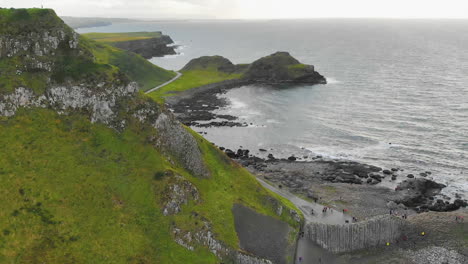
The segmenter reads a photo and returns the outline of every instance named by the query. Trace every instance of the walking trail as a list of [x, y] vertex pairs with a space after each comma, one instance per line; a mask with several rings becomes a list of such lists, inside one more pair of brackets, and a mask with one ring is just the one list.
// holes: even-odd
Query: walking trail
[[[300, 198], [283, 189], [279, 189], [273, 186], [261, 179], [257, 178], [258, 181], [266, 188], [274, 192], [291, 201], [296, 207], [302, 211], [305, 221], [305, 225], [312, 223], [341, 224], [345, 224], [346, 220], [352, 223], [352, 216], [336, 210], [330, 209], [325, 213], [322, 212], [324, 206], [317, 203], [307, 201]], [[339, 257], [336, 255], [324, 249], [315, 243], [304, 237], [299, 237], [296, 250], [296, 264], [314, 264], [318, 263], [323, 264], [332, 264], [338, 262]], [[300, 256], [302, 258], [302, 262], [298, 261]]]
[[145, 92], [145, 94], [148, 94], [161, 88], [173, 82], [178, 79], [182, 76], [182, 73], [178, 72], [176, 72], [177, 75], [172, 79], [160, 85]]

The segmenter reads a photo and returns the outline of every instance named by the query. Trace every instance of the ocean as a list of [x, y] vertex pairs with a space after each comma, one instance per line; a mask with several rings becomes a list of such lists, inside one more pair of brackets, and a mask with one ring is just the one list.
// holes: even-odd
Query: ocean
[[103, 27], [80, 29], [79, 33], [94, 32], [162, 31], [173, 38], [180, 47], [178, 55], [150, 59], [154, 63], [168, 69], [178, 70], [193, 58], [206, 55], [221, 55], [236, 63], [248, 63], [277, 51], [287, 51], [302, 62], [315, 65], [316, 69], [329, 80], [327, 85], [285, 87], [281, 86], [254, 85], [235, 88], [222, 95], [232, 103], [218, 112], [239, 116], [240, 120], [252, 124], [247, 127], [194, 129], [200, 132], [208, 132], [205, 137], [218, 145], [234, 149], [241, 147], [250, 149], [252, 153], [260, 155], [259, 148], [267, 149], [277, 157], [320, 155], [335, 159], [348, 159], [388, 168], [397, 167], [403, 169], [405, 174], [432, 171], [431, 178], [449, 186], [442, 192], [452, 198], [457, 193], [468, 199], [468, 20], [396, 20], [374, 19], [317, 19], [311, 20], [227, 21], [168, 21], [115, 24]]

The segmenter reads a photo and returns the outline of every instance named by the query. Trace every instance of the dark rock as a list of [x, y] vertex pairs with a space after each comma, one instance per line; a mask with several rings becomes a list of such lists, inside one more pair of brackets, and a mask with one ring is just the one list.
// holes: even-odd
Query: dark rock
[[264, 152], [268, 151], [265, 149], [259, 149], [259, 151]]
[[425, 173], [420, 173], [420, 176], [425, 177], [429, 176]]
[[396, 190], [398, 191], [400, 198], [395, 202], [402, 203], [407, 207], [414, 208], [420, 206], [428, 202], [430, 198], [440, 193], [441, 189], [445, 188], [446, 186], [427, 179], [421, 178], [416, 178], [412, 179], [409, 179], [402, 182], [397, 186]]
[[392, 168], [391, 171], [395, 172], [399, 170], [398, 168]]
[[288, 160], [291, 161], [295, 161], [298, 159], [296, 157], [292, 156], [288, 157]]
[[383, 170], [383, 174], [389, 175], [393, 173], [389, 170]]
[[226, 148], [225, 152], [228, 157], [233, 158], [238, 158], [237, 154], [232, 151], [233, 150], [227, 149]]
[[407, 177], [409, 178], [413, 178], [416, 177], [412, 174], [408, 174]]
[[381, 180], [383, 177], [379, 174], [375, 173], [371, 173], [370, 175], [369, 173], [369, 177], [376, 180], [381, 181]]

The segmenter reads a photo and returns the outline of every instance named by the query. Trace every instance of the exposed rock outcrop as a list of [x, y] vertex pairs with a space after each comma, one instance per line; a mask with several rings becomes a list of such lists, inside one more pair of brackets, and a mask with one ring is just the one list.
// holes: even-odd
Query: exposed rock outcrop
[[186, 205], [189, 201], [193, 201], [198, 202], [200, 198], [199, 192], [195, 186], [184, 178], [178, 175], [176, 175], [173, 180], [176, 182], [167, 185], [165, 191], [165, 200], [164, 205], [163, 212], [164, 216], [178, 214], [181, 210], [181, 206], [185, 204]]

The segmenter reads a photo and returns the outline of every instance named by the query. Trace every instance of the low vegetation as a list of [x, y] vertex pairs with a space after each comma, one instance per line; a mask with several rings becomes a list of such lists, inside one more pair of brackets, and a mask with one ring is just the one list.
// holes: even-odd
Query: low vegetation
[[192, 70], [184, 71], [181, 77], [175, 81], [149, 94], [149, 96], [155, 100], [160, 103], [164, 103], [164, 97], [174, 95], [175, 93], [206, 85], [234, 79], [238, 79], [242, 77], [242, 74], [236, 73], [227, 73], [213, 69], [205, 69], [203, 70]]

